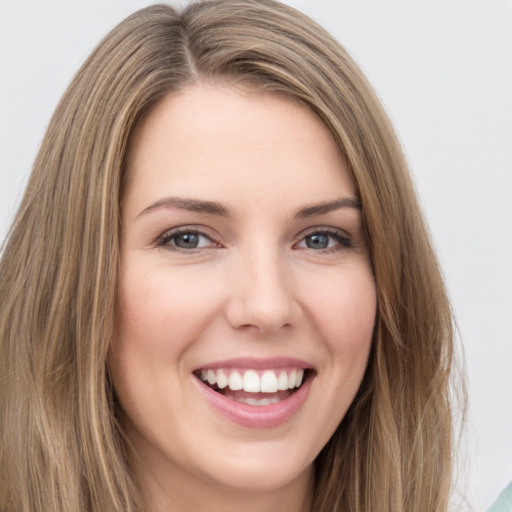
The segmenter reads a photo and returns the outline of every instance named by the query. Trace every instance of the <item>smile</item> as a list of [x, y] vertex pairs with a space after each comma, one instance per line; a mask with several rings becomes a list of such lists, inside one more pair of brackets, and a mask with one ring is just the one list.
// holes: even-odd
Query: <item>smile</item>
[[279, 402], [287, 398], [293, 391], [302, 385], [305, 370], [301, 368], [271, 369], [267, 370], [245, 369], [219, 368], [217, 369], [201, 369], [196, 375], [207, 385], [214, 390], [235, 401], [255, 406], [264, 406]]
[[217, 410], [243, 426], [265, 428], [276, 426], [289, 420], [300, 410], [306, 399], [312, 381], [316, 374], [313, 369], [298, 365], [289, 364], [278, 367], [266, 368], [259, 364], [253, 366], [248, 364], [238, 365], [233, 363], [228, 366], [220, 364], [209, 368], [205, 367], [197, 369], [193, 373], [208, 402]]

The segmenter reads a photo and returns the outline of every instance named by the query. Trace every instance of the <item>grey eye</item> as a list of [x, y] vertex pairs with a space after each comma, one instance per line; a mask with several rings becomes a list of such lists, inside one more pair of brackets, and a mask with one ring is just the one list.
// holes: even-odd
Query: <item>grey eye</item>
[[340, 232], [334, 231], [319, 230], [311, 233], [303, 237], [301, 241], [297, 244], [296, 248], [303, 248], [321, 251], [324, 250], [340, 250], [346, 248], [352, 247], [351, 239]]
[[205, 248], [209, 248], [218, 247], [217, 243], [204, 233], [191, 229], [178, 229], [165, 233], [157, 243], [158, 246], [166, 248], [170, 250], [176, 249], [177, 250], [190, 251], [199, 250]]
[[199, 235], [194, 233], [185, 233], [177, 235], [172, 239], [174, 239], [174, 243], [177, 247], [185, 249], [190, 249], [197, 248], [199, 244]]
[[329, 235], [325, 234], [313, 234], [305, 238], [306, 247], [313, 249], [324, 249], [329, 247]]

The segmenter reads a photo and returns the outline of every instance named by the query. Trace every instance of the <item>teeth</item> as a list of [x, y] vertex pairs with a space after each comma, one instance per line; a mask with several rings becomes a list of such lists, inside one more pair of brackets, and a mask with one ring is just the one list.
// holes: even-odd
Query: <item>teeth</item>
[[278, 390], [287, 390], [288, 388], [288, 376], [285, 371], [281, 371], [279, 375], [277, 384]]
[[277, 397], [259, 399], [238, 397], [234, 400], [241, 403], [243, 403], [254, 406], [261, 406], [270, 405], [276, 403], [277, 403], [281, 400]]
[[289, 389], [293, 389], [295, 387], [296, 383], [296, 373], [293, 369], [288, 377], [288, 385]]
[[243, 383], [241, 375], [237, 372], [235, 371], [230, 374], [228, 382], [228, 388], [234, 391], [241, 390], [243, 387]]
[[207, 373], [207, 380], [210, 385], [212, 385], [216, 384], [217, 381], [216, 374], [213, 370], [208, 370]]
[[[219, 369], [215, 370], [211, 369], [200, 371], [200, 379], [212, 386], [216, 384], [219, 389], [223, 389], [228, 388], [233, 391], [243, 390], [250, 393], [273, 393], [290, 389], [298, 388], [302, 383], [304, 373], [303, 369], [296, 368], [287, 371], [283, 370], [266, 370], [262, 372], [253, 369], [241, 370]], [[263, 405], [259, 403], [250, 405]]]
[[295, 386], [298, 387], [302, 384], [302, 382], [304, 374], [304, 370], [300, 369], [301, 370], [297, 370], [296, 375], [296, 379]]
[[272, 393], [278, 391], [277, 378], [274, 372], [270, 371], [265, 371], [261, 378], [261, 392]]
[[247, 392], [259, 393], [261, 390], [261, 385], [259, 376], [256, 371], [252, 370], [247, 370], [243, 377], [243, 390]]
[[221, 370], [220, 369], [217, 373], [217, 386], [221, 389], [223, 389], [227, 387], [229, 382], [228, 378], [225, 373]]

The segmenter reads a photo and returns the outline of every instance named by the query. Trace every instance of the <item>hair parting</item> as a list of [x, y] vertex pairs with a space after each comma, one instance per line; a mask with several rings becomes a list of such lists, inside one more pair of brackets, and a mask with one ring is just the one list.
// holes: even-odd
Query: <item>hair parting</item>
[[326, 32], [303, 14], [272, 0], [215, 0], [196, 2], [179, 11], [168, 5], [152, 5], [131, 15], [107, 35], [81, 67], [55, 111], [37, 157], [24, 198], [4, 246], [0, 269], [0, 506], [3, 512], [63, 511], [92, 512], [134, 512], [142, 510], [125, 455], [125, 442], [108, 370], [109, 346], [115, 332], [122, 197], [126, 182], [125, 161], [139, 122], [160, 99], [199, 82], [219, 83], [260, 93], [285, 95], [310, 108], [329, 129], [348, 164], [361, 202], [378, 294], [378, 310], [371, 357], [361, 388], [343, 421], [316, 461], [316, 479], [313, 512], [447, 512], [451, 478], [452, 430], [449, 391], [453, 353], [452, 314], [442, 278], [400, 144], [374, 92], [347, 52]]

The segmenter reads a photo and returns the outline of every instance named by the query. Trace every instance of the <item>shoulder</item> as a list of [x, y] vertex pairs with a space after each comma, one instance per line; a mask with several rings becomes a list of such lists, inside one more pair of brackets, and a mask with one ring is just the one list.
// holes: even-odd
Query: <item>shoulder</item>
[[497, 499], [488, 510], [487, 512], [512, 512], [512, 481], [502, 493], [501, 493]]

